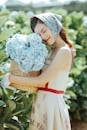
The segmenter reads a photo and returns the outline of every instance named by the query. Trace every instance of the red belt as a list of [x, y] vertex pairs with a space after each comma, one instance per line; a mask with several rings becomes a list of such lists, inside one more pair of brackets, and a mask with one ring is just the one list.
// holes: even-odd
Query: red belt
[[48, 88], [48, 83], [47, 83], [45, 88], [41, 87], [38, 88], [38, 90], [46, 91], [58, 94], [64, 94], [64, 91], [60, 90], [56, 90], [51, 88]]

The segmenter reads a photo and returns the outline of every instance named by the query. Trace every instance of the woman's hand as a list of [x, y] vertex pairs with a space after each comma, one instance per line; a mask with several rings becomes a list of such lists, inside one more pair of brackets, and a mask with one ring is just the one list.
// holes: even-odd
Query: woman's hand
[[[17, 80], [15, 80], [15, 76], [17, 79], [21, 77], [20, 76], [16, 76], [12, 74], [10, 74], [9, 77], [10, 83], [10, 87], [18, 89], [29, 92], [29, 93], [33, 93], [37, 91], [38, 89], [38, 88], [33, 86], [33, 83], [32, 86], [23, 84], [21, 82], [17, 82]], [[25, 77], [24, 76], [24, 78], [25, 78]]]
[[[38, 89], [39, 88], [35, 86], [35, 88], [33, 84], [31, 85], [22, 83], [20, 79], [20, 81], [21, 82], [16, 81], [19, 80], [17, 79], [21, 77], [20, 76], [16, 76], [12, 74], [10, 74], [9, 77], [10, 82], [10, 86], [15, 87], [13, 88], [20, 89], [21, 90], [31, 92], [29, 93], [36, 92]], [[26, 77], [22, 77], [24, 81], [25, 78]]]
[[[10, 73], [9, 73], [5, 75], [1, 82], [1, 86], [4, 88], [12, 88], [10, 89], [14, 88], [18, 89], [32, 93], [32, 92], [36, 92], [38, 89], [38, 87], [42, 87], [41, 86], [35, 83], [34, 85], [32, 81], [32, 83], [28, 82], [29, 78], [28, 77], [26, 81], [26, 77], [24, 77], [16, 76]], [[42, 86], [45, 87], [45, 84]], [[29, 83], [26, 83], [27, 82]]]

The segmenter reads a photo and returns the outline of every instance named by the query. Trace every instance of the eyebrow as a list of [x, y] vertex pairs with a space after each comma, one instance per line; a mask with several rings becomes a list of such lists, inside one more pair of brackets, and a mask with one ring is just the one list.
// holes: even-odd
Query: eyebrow
[[35, 33], [39, 34], [40, 32], [44, 32], [42, 31], [46, 28], [44, 27], [42, 27], [41, 30], [38, 30], [40, 31]]
[[42, 33], [45, 28], [44, 26], [41, 30]]
[[44, 28], [43, 26], [40, 31], [39, 29], [39, 32], [36, 33], [40, 33], [43, 32]]

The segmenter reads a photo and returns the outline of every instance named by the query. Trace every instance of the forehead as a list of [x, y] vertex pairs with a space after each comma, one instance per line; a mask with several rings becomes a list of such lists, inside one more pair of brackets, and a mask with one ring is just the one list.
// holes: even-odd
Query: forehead
[[37, 25], [35, 27], [34, 32], [38, 33], [42, 31], [40, 30], [47, 28], [47, 26], [45, 24], [41, 23], [37, 23]]

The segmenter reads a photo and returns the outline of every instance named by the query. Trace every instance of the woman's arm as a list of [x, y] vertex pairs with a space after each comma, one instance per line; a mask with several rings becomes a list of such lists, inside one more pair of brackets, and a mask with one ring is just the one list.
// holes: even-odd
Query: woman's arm
[[70, 70], [72, 59], [72, 57], [70, 49], [63, 47], [63, 49], [62, 47], [56, 55], [54, 59], [47, 69], [43, 70], [45, 71], [43, 72], [38, 76], [36, 77], [32, 77], [26, 78], [28, 77], [23, 78], [25, 77], [20, 77], [12, 75], [10, 77], [10, 82], [14, 84], [18, 84], [23, 85], [26, 87], [34, 85], [32, 86], [37, 87], [44, 87], [44, 83], [45, 84], [50, 81], [54, 80], [57, 75], [63, 70]]

